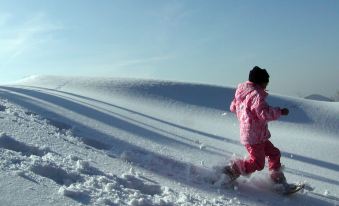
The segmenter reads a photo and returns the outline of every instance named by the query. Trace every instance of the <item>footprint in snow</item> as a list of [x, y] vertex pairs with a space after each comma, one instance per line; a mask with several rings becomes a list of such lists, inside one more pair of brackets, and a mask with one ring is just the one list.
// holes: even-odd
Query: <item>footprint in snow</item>
[[6, 135], [6, 134], [2, 133], [4, 134], [0, 134], [0, 148], [5, 148], [3, 149], [11, 150], [16, 152], [20, 152], [21, 154], [25, 156], [29, 156], [33, 155], [41, 157], [50, 152], [49, 149], [41, 149], [37, 147], [26, 144]]
[[71, 172], [67, 171], [60, 167], [51, 163], [41, 163], [43, 164], [32, 165], [30, 170], [37, 175], [53, 180], [56, 184], [68, 186], [74, 183], [78, 182], [83, 181], [83, 178], [78, 174], [74, 172]]

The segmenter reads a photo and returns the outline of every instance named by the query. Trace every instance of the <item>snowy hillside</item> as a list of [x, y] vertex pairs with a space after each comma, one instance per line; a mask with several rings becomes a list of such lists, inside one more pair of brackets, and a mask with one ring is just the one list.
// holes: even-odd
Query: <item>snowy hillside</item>
[[0, 86], [0, 205], [206, 205], [321, 205], [339, 205], [339, 104], [335, 102], [320, 102], [275, 95], [271, 95], [268, 100], [271, 105], [290, 108], [290, 115], [270, 124], [272, 136], [271, 141], [283, 152], [282, 157], [288, 182], [307, 182], [307, 190], [286, 198], [273, 192], [271, 183], [267, 177], [267, 169], [248, 177], [241, 177], [234, 185], [226, 186], [213, 185], [208, 181], [217, 174], [216, 166], [223, 166], [234, 155], [243, 156], [247, 153], [239, 141], [238, 122], [233, 114], [227, 110], [234, 94], [234, 89], [209, 85], [149, 80], [100, 78], [42, 76], [33, 76], [11, 85]]

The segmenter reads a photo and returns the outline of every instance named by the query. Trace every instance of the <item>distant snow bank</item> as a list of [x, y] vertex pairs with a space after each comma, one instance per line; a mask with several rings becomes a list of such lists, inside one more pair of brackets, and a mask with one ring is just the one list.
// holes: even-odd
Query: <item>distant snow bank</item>
[[[46, 89], [85, 96], [98, 97], [103, 101], [107, 101], [111, 98], [122, 97], [119, 99], [122, 103], [131, 105], [136, 104], [150, 105], [150, 108], [160, 104], [160, 108], [164, 105], [168, 106], [173, 105], [178, 109], [178, 105], [182, 105], [183, 109], [190, 109], [186, 106], [195, 107], [197, 112], [203, 111], [200, 109], [202, 106], [204, 111], [213, 111], [226, 114], [229, 110], [229, 106], [234, 96], [235, 88], [213, 85], [179, 82], [154, 80], [125, 78], [99, 77], [59, 76], [41, 76], [35, 75], [16, 82], [19, 85]], [[280, 121], [300, 124], [314, 128], [317, 128], [318, 132], [323, 132], [335, 134], [339, 133], [337, 122], [339, 114], [339, 104], [331, 102], [319, 101], [312, 101], [304, 99], [270, 94], [268, 100], [269, 104], [275, 107], [285, 107], [289, 108], [290, 112], [289, 116], [281, 118]]]
[[31, 76], [15, 83], [18, 85], [31, 86], [52, 89], [50, 90], [66, 91], [76, 93], [85, 93], [105, 95], [108, 97], [119, 95], [123, 97], [153, 100], [157, 100], [163, 102], [176, 102], [219, 110], [228, 110], [228, 106], [232, 99], [234, 94], [234, 89], [229, 87], [223, 87], [212, 85], [167, 81], [126, 78], [84, 77], [73, 77], [51, 76]]
[[331, 102], [335, 101], [334, 100], [324, 96], [317, 94], [311, 94], [313, 95], [306, 96], [305, 99], [320, 101]]

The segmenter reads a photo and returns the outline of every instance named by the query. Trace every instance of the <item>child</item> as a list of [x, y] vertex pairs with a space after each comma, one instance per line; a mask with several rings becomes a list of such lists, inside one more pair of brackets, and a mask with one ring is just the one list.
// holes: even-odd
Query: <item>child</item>
[[249, 72], [249, 81], [239, 84], [236, 91], [235, 96], [230, 106], [230, 110], [236, 114], [240, 124], [240, 136], [241, 142], [246, 148], [249, 155], [248, 159], [234, 161], [224, 168], [224, 173], [229, 176], [232, 181], [242, 175], [247, 175], [263, 169], [265, 164], [265, 157], [268, 157], [270, 176], [273, 182], [279, 184], [286, 184], [286, 179], [282, 171], [280, 162], [281, 152], [269, 141], [270, 135], [267, 123], [277, 119], [282, 115], [288, 115], [289, 110], [285, 108], [281, 109], [277, 107], [275, 108], [268, 105], [265, 100], [268, 94], [265, 90], [269, 82], [269, 75], [265, 69], [256, 66]]

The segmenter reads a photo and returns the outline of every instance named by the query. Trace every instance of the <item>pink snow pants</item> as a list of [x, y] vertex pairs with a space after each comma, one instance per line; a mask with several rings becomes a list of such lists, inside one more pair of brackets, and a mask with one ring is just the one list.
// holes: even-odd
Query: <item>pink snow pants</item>
[[245, 171], [248, 174], [252, 173], [256, 171], [259, 171], [263, 169], [265, 165], [265, 157], [268, 157], [269, 169], [270, 171], [279, 170], [281, 166], [280, 159], [281, 155], [280, 150], [273, 145], [269, 140], [268, 140], [263, 143], [252, 145], [246, 145], [246, 148], [249, 154], [250, 155], [248, 159], [243, 162]]

